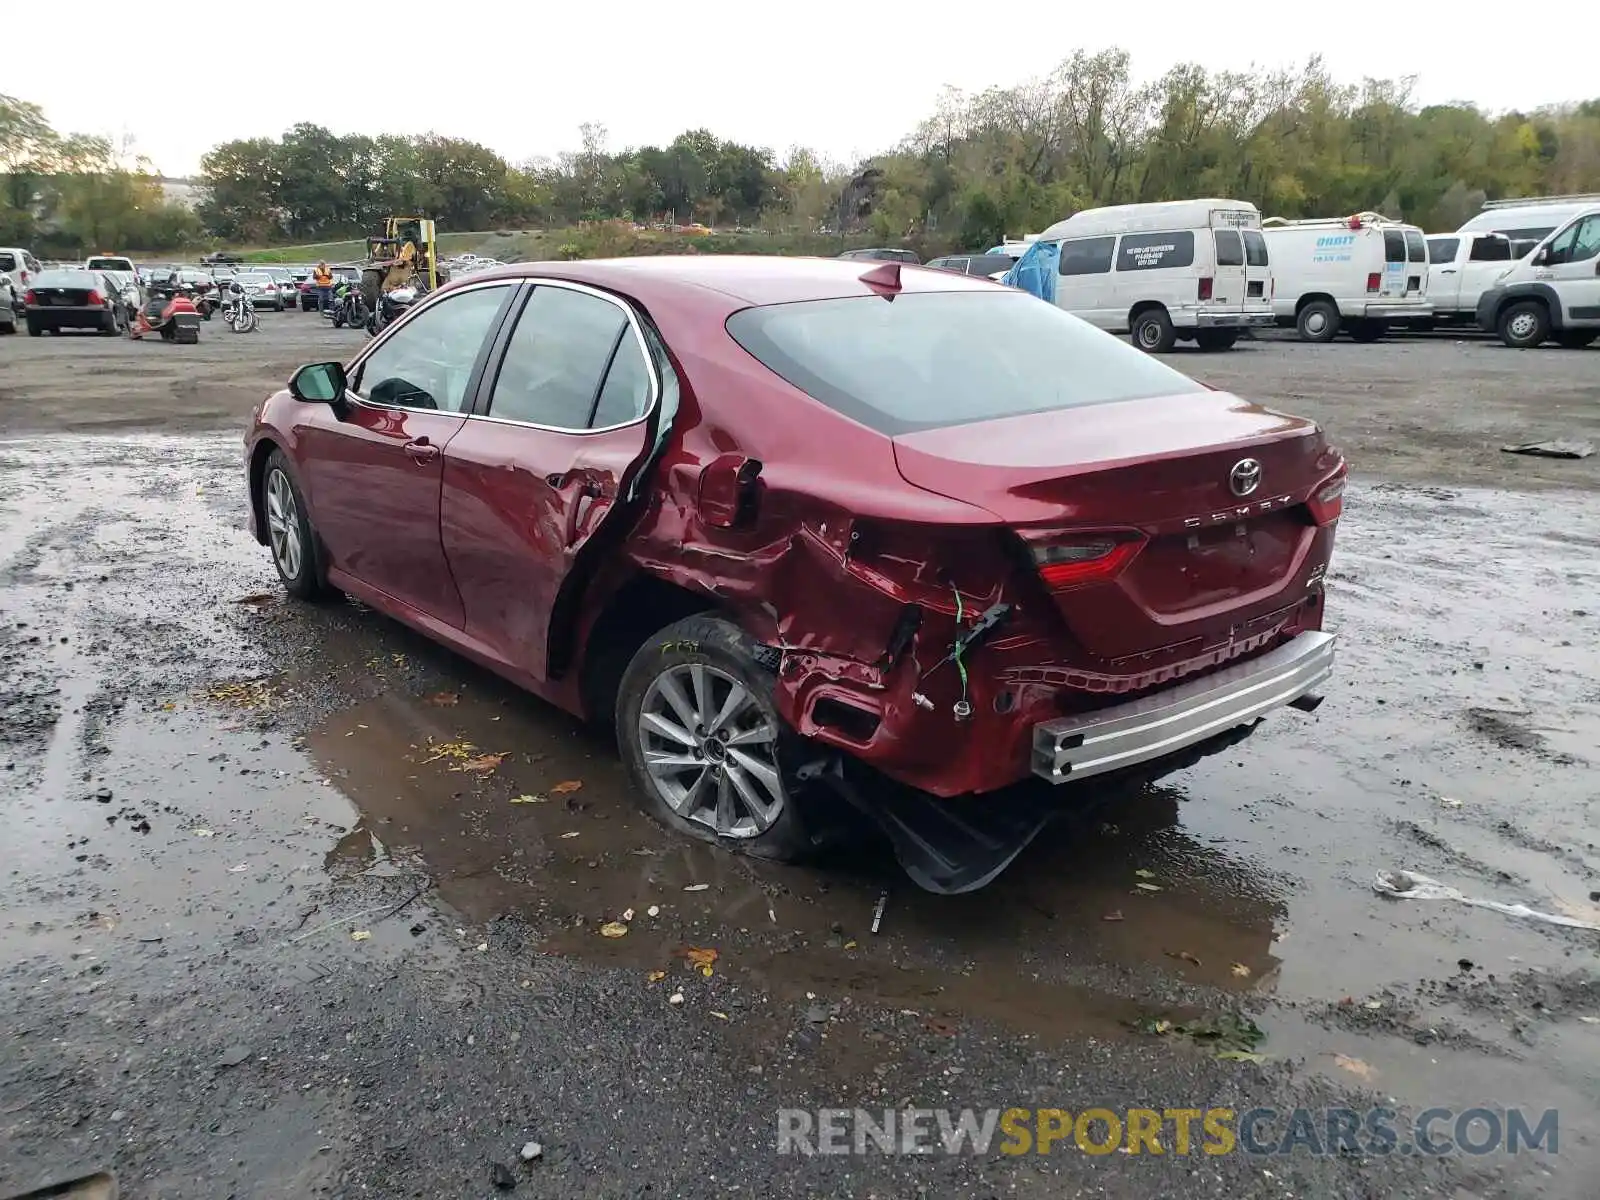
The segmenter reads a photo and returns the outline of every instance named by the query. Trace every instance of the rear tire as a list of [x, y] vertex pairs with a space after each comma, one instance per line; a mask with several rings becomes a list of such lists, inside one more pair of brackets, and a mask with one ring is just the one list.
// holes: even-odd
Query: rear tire
[[1566, 330], [1555, 334], [1555, 340], [1560, 347], [1568, 349], [1583, 349], [1593, 344], [1596, 340], [1600, 340], [1600, 330]]
[[1196, 333], [1195, 340], [1199, 349], [1204, 352], [1213, 352], [1229, 350], [1236, 344], [1239, 334], [1233, 330], [1204, 330]]
[[1332, 341], [1339, 331], [1340, 315], [1336, 306], [1329, 300], [1312, 300], [1302, 307], [1297, 315], [1296, 328], [1299, 338], [1304, 341], [1316, 343], [1326, 343]]
[[779, 861], [796, 861], [813, 848], [794, 799], [799, 787], [793, 768], [805, 755], [805, 742], [783, 725], [772, 702], [773, 673], [757, 661], [755, 643], [740, 629], [720, 617], [698, 614], [673, 623], [649, 638], [636, 652], [623, 675], [614, 711], [618, 747], [645, 812], [671, 830], [736, 852]]
[[32, 319], [26, 321], [29, 336], [36, 337], [42, 336], [44, 329], [40, 323]]
[[1381, 339], [1388, 333], [1388, 325], [1383, 321], [1363, 319], [1353, 322], [1350, 332], [1353, 340], [1362, 343], [1372, 343]]
[[1169, 316], [1164, 308], [1153, 308], [1139, 313], [1132, 322], [1130, 334], [1131, 340], [1136, 347], [1149, 353], [1169, 353], [1176, 344], [1176, 334]]
[[1533, 348], [1543, 343], [1549, 336], [1549, 316], [1545, 306], [1538, 301], [1524, 300], [1509, 305], [1500, 313], [1496, 325], [1498, 335], [1506, 346], [1520, 349]]

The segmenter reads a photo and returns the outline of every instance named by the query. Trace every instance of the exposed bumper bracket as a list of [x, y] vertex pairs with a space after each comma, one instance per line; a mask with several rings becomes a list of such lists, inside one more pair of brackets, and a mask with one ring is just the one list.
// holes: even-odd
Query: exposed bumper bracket
[[1252, 659], [1141, 698], [1091, 713], [1057, 719], [1034, 726], [1033, 773], [1058, 784], [1154, 761], [1257, 718], [1274, 709], [1291, 704], [1308, 712], [1322, 701], [1313, 690], [1332, 673], [1335, 635], [1317, 631], [1301, 633], [1285, 644]]

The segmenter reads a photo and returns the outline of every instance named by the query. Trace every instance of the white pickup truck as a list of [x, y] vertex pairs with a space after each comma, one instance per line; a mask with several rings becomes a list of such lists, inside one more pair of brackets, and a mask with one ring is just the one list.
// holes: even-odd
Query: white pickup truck
[[1461, 231], [1456, 233], [1428, 235], [1429, 274], [1428, 295], [1433, 305], [1432, 324], [1476, 324], [1478, 301], [1497, 279], [1539, 244], [1537, 239], [1515, 240], [1502, 233]]

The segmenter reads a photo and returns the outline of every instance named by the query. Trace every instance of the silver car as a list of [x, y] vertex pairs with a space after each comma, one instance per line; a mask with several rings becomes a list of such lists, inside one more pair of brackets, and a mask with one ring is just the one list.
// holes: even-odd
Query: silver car
[[281, 312], [285, 309], [284, 299], [279, 287], [279, 281], [271, 274], [263, 270], [240, 271], [235, 277], [235, 281], [239, 284], [257, 309], [266, 308]]

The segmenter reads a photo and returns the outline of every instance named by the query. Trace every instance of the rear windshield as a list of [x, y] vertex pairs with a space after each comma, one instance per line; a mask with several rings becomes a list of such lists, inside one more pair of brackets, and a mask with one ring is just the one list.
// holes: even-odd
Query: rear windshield
[[98, 257], [88, 259], [85, 269], [90, 271], [107, 270], [133, 271], [133, 266], [130, 260], [122, 257]]
[[99, 277], [84, 270], [50, 270], [38, 273], [32, 281], [32, 286], [42, 289], [54, 288], [69, 289], [91, 289], [103, 286], [102, 281]]
[[1262, 233], [1254, 230], [1244, 230], [1242, 234], [1244, 245], [1247, 265], [1253, 267], [1265, 267], [1269, 265], [1269, 257], [1267, 244]]
[[1469, 261], [1510, 261], [1512, 254], [1512, 244], [1502, 236], [1479, 237], [1473, 242], [1469, 256]]
[[1217, 266], [1243, 266], [1245, 262], [1243, 248], [1239, 232], [1232, 230], [1215, 230], [1214, 234]]
[[1406, 240], [1401, 231], [1395, 230], [1387, 230], [1383, 233], [1386, 263], [1404, 263], [1407, 259]]
[[986, 254], [973, 256], [969, 261], [968, 273], [974, 275], [982, 275], [987, 276], [999, 272], [1008, 270], [1014, 265], [1016, 260], [1009, 255], [1003, 254]]
[[1429, 260], [1426, 242], [1420, 231], [1412, 230], [1407, 230], [1404, 235], [1407, 248], [1409, 261], [1416, 263], [1425, 263]]
[[974, 292], [901, 294], [891, 302], [875, 297], [833, 299], [749, 308], [727, 320], [728, 331], [745, 350], [788, 382], [844, 416], [887, 435], [1101, 403], [1197, 392], [1200, 385], [1154, 358], [1025, 293], [988, 288]]

